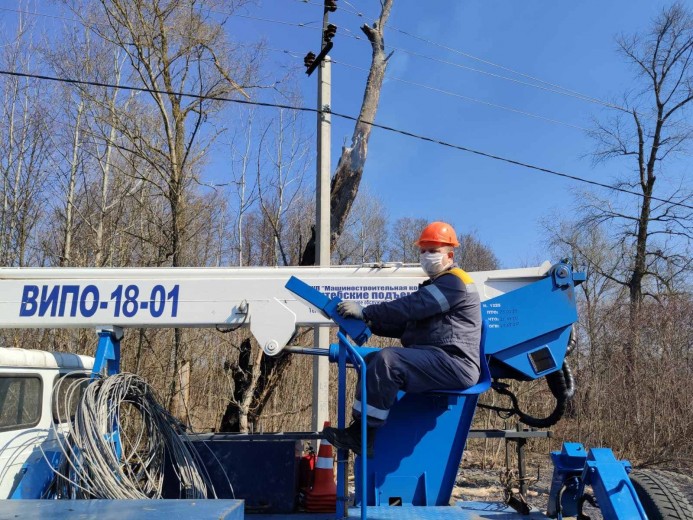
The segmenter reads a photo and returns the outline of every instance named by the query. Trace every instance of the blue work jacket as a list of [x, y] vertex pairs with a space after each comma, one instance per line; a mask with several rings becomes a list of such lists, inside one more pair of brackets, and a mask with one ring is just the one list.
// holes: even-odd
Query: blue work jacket
[[439, 347], [451, 354], [466, 358], [479, 367], [481, 324], [480, 297], [473, 280], [466, 272], [454, 265], [435, 277], [420, 284], [419, 289], [413, 293], [391, 301], [367, 306], [363, 312], [364, 317], [373, 332], [377, 335], [401, 339], [403, 347], [415, 345], [429, 345]]

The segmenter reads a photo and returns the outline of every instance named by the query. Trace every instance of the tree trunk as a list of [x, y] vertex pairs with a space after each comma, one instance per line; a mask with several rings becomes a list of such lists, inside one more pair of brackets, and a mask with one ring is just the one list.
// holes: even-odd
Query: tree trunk
[[80, 129], [82, 113], [84, 108], [84, 102], [80, 101], [77, 111], [73, 140], [72, 159], [70, 167], [66, 205], [65, 223], [65, 227], [63, 239], [63, 246], [59, 263], [60, 267], [65, 267], [71, 264], [70, 258], [72, 245], [73, 212], [76, 180], [79, 159], [80, 137]]
[[254, 424], [269, 400], [276, 385], [283, 373], [290, 365], [292, 355], [285, 355], [278, 357], [265, 356], [261, 348], [255, 346], [258, 350], [255, 357], [252, 356], [252, 344], [250, 339], [246, 339], [241, 343], [239, 357], [237, 364], [227, 368], [233, 371], [234, 388], [232, 397], [228, 403], [220, 427], [220, 432], [247, 432], [250, 424]]
[[[96, 235], [96, 253], [94, 263], [96, 267], [102, 267], [110, 255], [105, 255], [104, 246], [104, 230], [109, 198], [109, 189], [113, 144], [116, 138], [116, 112], [116, 102], [119, 88], [115, 88], [109, 103], [110, 128], [109, 137], [106, 144], [106, 150], [103, 163], [101, 164], [102, 172], [101, 197]], [[120, 71], [118, 67], [118, 53], [114, 54], [114, 65], [116, 85], [119, 85], [120, 79]]]
[[[331, 234], [330, 242], [332, 250], [343, 230], [353, 203], [358, 191], [367, 155], [368, 143], [372, 127], [369, 123], [375, 121], [383, 81], [389, 57], [385, 53], [383, 34], [394, 0], [384, 0], [379, 20], [371, 27], [364, 24], [361, 28], [368, 38], [372, 47], [372, 60], [358, 122], [355, 126], [350, 147], [344, 147], [331, 183], [330, 203], [331, 209]], [[302, 254], [300, 265], [315, 265], [315, 235], [314, 231]]]

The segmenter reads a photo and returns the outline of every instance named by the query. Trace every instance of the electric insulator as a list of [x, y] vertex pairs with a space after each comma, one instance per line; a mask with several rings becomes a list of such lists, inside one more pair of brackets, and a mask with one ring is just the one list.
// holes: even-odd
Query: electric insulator
[[304, 65], [307, 69], [308, 68], [314, 63], [316, 56], [313, 52], [308, 52], [304, 58]]
[[336, 34], [337, 28], [334, 24], [328, 24], [324, 32], [324, 33], [323, 37], [325, 42], [330, 42]]
[[331, 12], [335, 12], [337, 9], [337, 0], [325, 0], [325, 10]]

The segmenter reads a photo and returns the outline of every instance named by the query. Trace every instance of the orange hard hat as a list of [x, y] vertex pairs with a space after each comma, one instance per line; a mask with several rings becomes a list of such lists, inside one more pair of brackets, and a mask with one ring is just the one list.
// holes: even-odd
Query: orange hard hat
[[456, 233], [452, 226], [444, 222], [435, 221], [424, 228], [419, 238], [415, 243], [415, 245], [420, 246], [424, 244], [432, 243], [456, 247], [460, 245], [457, 239]]

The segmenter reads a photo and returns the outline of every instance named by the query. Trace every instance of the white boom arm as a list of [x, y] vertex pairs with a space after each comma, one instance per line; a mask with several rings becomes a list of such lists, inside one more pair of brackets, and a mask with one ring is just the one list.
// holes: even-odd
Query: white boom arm
[[[331, 297], [338, 296], [346, 300], [356, 300], [366, 305], [393, 299], [416, 290], [426, 276], [419, 267], [384, 267], [200, 268], [0, 268], [0, 328], [98, 328], [106, 326], [133, 327], [231, 327], [249, 324], [252, 333], [268, 355], [275, 355], [284, 348], [298, 326], [331, 325], [330, 321], [300, 301], [284, 287], [290, 277], [295, 276]], [[546, 276], [550, 263], [546, 262], [540, 267], [470, 273], [479, 289], [482, 301], [504, 293]]]

